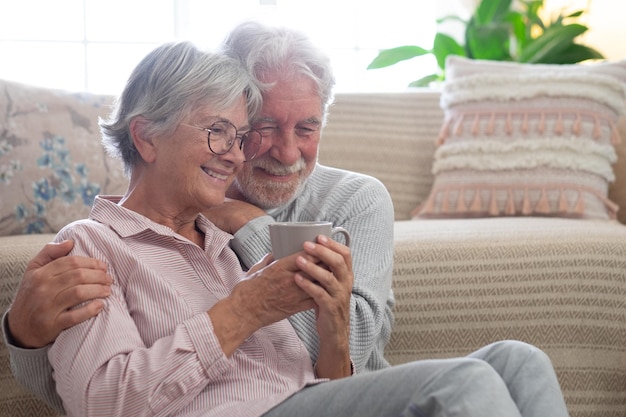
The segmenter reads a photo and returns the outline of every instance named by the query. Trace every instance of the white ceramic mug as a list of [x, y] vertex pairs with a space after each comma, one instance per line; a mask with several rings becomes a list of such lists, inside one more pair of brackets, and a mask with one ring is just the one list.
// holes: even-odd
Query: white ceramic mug
[[299, 251], [303, 251], [303, 244], [307, 241], [316, 241], [317, 235], [323, 235], [331, 238], [338, 233], [343, 234], [346, 246], [350, 246], [350, 236], [348, 231], [342, 227], [333, 227], [331, 222], [316, 221], [310, 222], [279, 222], [270, 224], [269, 227], [270, 238], [272, 247], [272, 253], [275, 259], [279, 259]]

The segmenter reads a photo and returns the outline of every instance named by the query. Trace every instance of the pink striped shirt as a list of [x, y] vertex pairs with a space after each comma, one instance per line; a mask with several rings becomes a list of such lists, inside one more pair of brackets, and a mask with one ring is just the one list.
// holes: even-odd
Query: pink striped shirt
[[225, 298], [244, 275], [236, 255], [228, 246], [232, 236], [218, 229], [200, 214], [196, 224], [205, 234], [204, 250], [166, 227], [156, 223], [105, 198], [96, 198], [89, 220], [74, 222], [58, 233], [57, 240], [74, 239], [73, 254], [94, 257], [107, 262], [114, 281], [111, 296], [105, 300], [107, 306], [98, 316], [62, 332], [48, 353], [58, 389], [69, 416], [120, 416], [161, 415], [192, 416], [259, 416], [307, 384], [317, 381], [307, 350], [287, 320], [262, 328], [245, 341], [230, 358], [225, 356], [216, 337], [207, 311], [220, 299]]

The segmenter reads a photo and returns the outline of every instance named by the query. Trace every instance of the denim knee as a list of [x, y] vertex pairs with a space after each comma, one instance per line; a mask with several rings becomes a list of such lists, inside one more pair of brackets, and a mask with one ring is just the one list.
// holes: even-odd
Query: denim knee
[[552, 367], [551, 361], [547, 354], [542, 350], [535, 346], [525, 342], [514, 340], [505, 340], [496, 342], [488, 346], [495, 354], [518, 358], [516, 362], [520, 363], [533, 364], [536, 366], [545, 367]]

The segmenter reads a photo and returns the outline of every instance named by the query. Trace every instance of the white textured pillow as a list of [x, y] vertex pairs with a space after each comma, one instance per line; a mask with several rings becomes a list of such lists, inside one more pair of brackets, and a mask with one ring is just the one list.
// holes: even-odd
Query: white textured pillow
[[620, 141], [616, 124], [618, 117], [626, 112], [626, 62], [566, 65], [548, 65], [472, 60], [452, 55], [447, 61], [447, 79], [442, 92], [441, 105], [445, 115], [433, 166], [434, 182], [429, 198], [412, 213], [415, 218], [539, 215], [609, 219], [615, 218], [618, 206], [607, 198], [609, 184], [615, 179], [611, 165], [617, 160], [614, 145]]

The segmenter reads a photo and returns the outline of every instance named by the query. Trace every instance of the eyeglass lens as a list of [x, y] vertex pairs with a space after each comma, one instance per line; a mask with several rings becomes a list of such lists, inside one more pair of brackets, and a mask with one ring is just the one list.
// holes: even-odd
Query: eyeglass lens
[[230, 122], [220, 121], [212, 124], [208, 132], [208, 142], [210, 150], [216, 154], [222, 155], [230, 151], [236, 142], [239, 141], [238, 145], [244, 154], [246, 162], [253, 159], [260, 148], [262, 138], [259, 132], [255, 131], [250, 131], [238, 137], [236, 128]]

